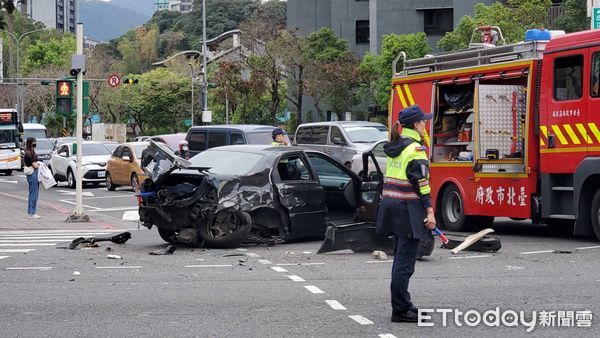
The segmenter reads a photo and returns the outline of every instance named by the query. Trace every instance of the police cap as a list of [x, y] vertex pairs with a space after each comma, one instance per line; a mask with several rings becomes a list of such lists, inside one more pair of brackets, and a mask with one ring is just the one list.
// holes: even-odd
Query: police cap
[[417, 105], [413, 105], [406, 108], [401, 111], [398, 116], [398, 121], [404, 126], [413, 124], [420, 121], [425, 120], [429, 120], [432, 118], [432, 114], [427, 114], [423, 112], [421, 108]]

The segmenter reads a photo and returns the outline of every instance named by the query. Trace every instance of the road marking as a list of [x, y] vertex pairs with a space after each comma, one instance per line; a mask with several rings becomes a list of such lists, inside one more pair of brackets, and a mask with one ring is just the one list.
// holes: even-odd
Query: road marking
[[82, 198], [85, 200], [104, 199], [123, 198], [125, 197], [132, 198], [132, 197], [135, 198], [135, 194], [127, 194], [129, 195], [124, 195], [108, 196], [96, 197], [92, 197]]
[[46, 239], [46, 241], [55, 240], [53, 239], [60, 240], [71, 240], [79, 237], [81, 236], [47, 236], [49, 237], [43, 236], [1, 236], [0, 234], [0, 241], [9, 240], [35, 240]]
[[0, 246], [10, 246], [8, 247], [17, 246], [54, 246], [58, 243], [0, 243]]
[[270, 268], [277, 272], [288, 272], [287, 270], [280, 267], [279, 267], [275, 266], [277, 267], [272, 267]]
[[387, 333], [389, 334], [379, 334], [378, 336], [381, 338], [398, 338], [395, 335], [391, 334]]
[[258, 258], [261, 256], [255, 253], [247, 253], [246, 256], [254, 258]]
[[556, 250], [544, 250], [540, 251], [535, 251], [525, 252], [519, 253], [522, 255], [536, 254], [541, 253], [551, 253], [555, 251]]
[[[92, 209], [98, 209], [100, 208], [88, 205], [83, 204], [81, 205], [85, 208]], [[65, 200], [58, 200], [61, 202], [73, 205], [77, 205], [75, 204], [77, 203], [69, 201]], [[91, 211], [93, 210], [88, 210]]]
[[371, 261], [367, 261], [365, 262], [369, 264], [378, 263], [393, 263], [393, 260], [373, 260]]
[[139, 213], [137, 210], [133, 210], [129, 211], [126, 211], [123, 213], [122, 220], [136, 222], [140, 220]]
[[15, 240], [11, 239], [11, 240], [0, 239], [0, 244], [7, 243], [35, 243], [54, 242], [68, 242], [72, 240], [70, 239], [45, 239], [25, 240]]
[[6, 270], [48, 270], [52, 269], [52, 267], [7, 267]]
[[11, 256], [0, 256], [0, 260], [1, 259], [9, 258]]
[[318, 265], [322, 265], [326, 264], [321, 262], [319, 263], [280, 263], [275, 265], [280, 266], [299, 266], [297, 265], [306, 266]]
[[264, 259], [260, 259], [259, 262], [260, 263], [265, 265], [269, 265], [273, 263], [268, 260]]
[[0, 179], [0, 183], [5, 183], [18, 184], [18, 181], [8, 180], [4, 179]]
[[99, 269], [139, 269], [143, 266], [97, 266], [94, 268]]
[[96, 208], [93, 210], [88, 210], [91, 212], [101, 212], [120, 211], [133, 210], [137, 210], [140, 208], [136, 206], [137, 207], [124, 207], [106, 208]]
[[593, 249], [600, 248], [600, 246], [591, 246], [587, 247], [581, 247], [575, 249], [577, 250], [582, 250]]
[[340, 303], [336, 300], [325, 300], [325, 301], [332, 309], [337, 310], [347, 310], [347, 308], [345, 307]]
[[216, 267], [229, 267], [233, 266], [230, 264], [223, 264], [221, 265], [186, 265], [183, 267], [188, 268], [199, 268]]
[[[63, 195], [70, 196], [74, 196], [76, 195], [76, 191], [62, 190], [55, 190], [58, 192], [62, 194]], [[93, 197], [94, 197], [94, 194], [91, 192], [82, 192], [82, 196]]]
[[471, 256], [462, 256], [452, 257], [448, 257], [448, 259], [464, 259], [481, 258], [488, 258], [493, 256], [491, 255], [475, 255]]
[[304, 282], [305, 280], [299, 276], [295, 275], [287, 275], [289, 276], [285, 276], [287, 277], [293, 281], [296, 282]]
[[312, 293], [315, 294], [324, 294], [324, 291], [323, 291], [317, 287], [313, 285], [309, 285], [307, 286], [303, 286]]
[[0, 253], [26, 253], [36, 250], [34, 249], [0, 249]]
[[373, 322], [366, 318], [360, 315], [354, 315], [348, 317], [350, 318], [362, 325], [370, 325], [374, 324]]
[[5, 235], [0, 233], [0, 238], [9, 239], [29, 237], [38, 238], [74, 238], [86, 236], [104, 235], [108, 235], [112, 233], [104, 232], [106, 233], [77, 233], [69, 234], [65, 233], [49, 234], [36, 234], [38, 233], [32, 234], [9, 234]]
[[[20, 236], [24, 234], [31, 235], [45, 235], [47, 234], [56, 235], [63, 234], [61, 235], [88, 234], [108, 234], [107, 229], [93, 229], [83, 230], [78, 230], [23, 230], [13, 231], [0, 231], [0, 235], [18, 235]], [[121, 230], [116, 230], [112, 232], [120, 231]]]

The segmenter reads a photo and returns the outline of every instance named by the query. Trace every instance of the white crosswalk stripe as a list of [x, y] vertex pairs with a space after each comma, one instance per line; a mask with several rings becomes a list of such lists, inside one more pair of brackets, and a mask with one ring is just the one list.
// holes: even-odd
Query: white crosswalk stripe
[[20, 230], [0, 231], [0, 259], [5, 259], [10, 258], [16, 254], [24, 254], [47, 248], [52, 248], [59, 244], [64, 245], [79, 237], [105, 236], [124, 231], [124, 230], [115, 231], [103, 229], [92, 230]]

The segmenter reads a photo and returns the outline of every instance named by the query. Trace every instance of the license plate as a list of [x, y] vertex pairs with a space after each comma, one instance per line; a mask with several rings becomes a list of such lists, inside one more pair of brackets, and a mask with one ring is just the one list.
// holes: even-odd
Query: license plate
[[104, 178], [105, 176], [105, 171], [99, 171], [97, 174], [98, 177], [100, 178]]

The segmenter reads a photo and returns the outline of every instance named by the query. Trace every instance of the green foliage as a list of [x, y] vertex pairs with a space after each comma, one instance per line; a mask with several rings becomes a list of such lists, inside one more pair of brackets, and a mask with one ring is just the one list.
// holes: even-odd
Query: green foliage
[[294, 134], [299, 124], [299, 122], [297, 118], [297, 114], [294, 112], [292, 112], [291, 111], [290, 116], [287, 122], [287, 126], [286, 126], [288, 134]]
[[307, 39], [307, 57], [313, 61], [328, 62], [332, 62], [350, 52], [346, 41], [336, 36], [335, 32], [332, 29], [324, 27], [317, 31], [310, 34]]
[[507, 43], [511, 43], [523, 40], [525, 31], [532, 28], [548, 27], [548, 11], [552, 4], [551, 0], [508, 0], [507, 5], [497, 2], [489, 6], [479, 3], [474, 6], [474, 16], [465, 16], [462, 18], [454, 31], [446, 33], [443, 38], [439, 40], [438, 47], [443, 50], [448, 51], [467, 48], [471, 39], [473, 31], [476, 27], [490, 25], [499, 26]]
[[49, 66], [67, 67], [70, 63], [70, 56], [76, 52], [76, 45], [75, 38], [69, 34], [64, 34], [58, 37], [53, 37], [47, 40], [38, 40], [28, 48], [27, 48], [23, 63], [23, 72], [26, 74], [30, 73], [33, 69]]
[[[409, 59], [422, 57], [431, 51], [431, 47], [427, 44], [427, 38], [425, 34], [421, 33], [408, 34], [404, 35], [392, 34], [384, 35], [381, 52], [378, 56], [370, 53], [366, 53], [360, 66], [361, 70], [367, 75], [366, 80], [361, 86], [361, 94], [368, 99], [370, 105], [376, 106], [379, 110], [386, 111], [391, 88], [392, 68], [392, 64], [395, 58], [403, 51]], [[400, 62], [397, 67], [403, 67]]]
[[565, 0], [563, 4], [564, 8], [564, 12], [557, 20], [556, 24], [558, 28], [564, 30], [568, 33], [589, 29], [589, 23], [587, 17], [587, 13], [586, 0]]

